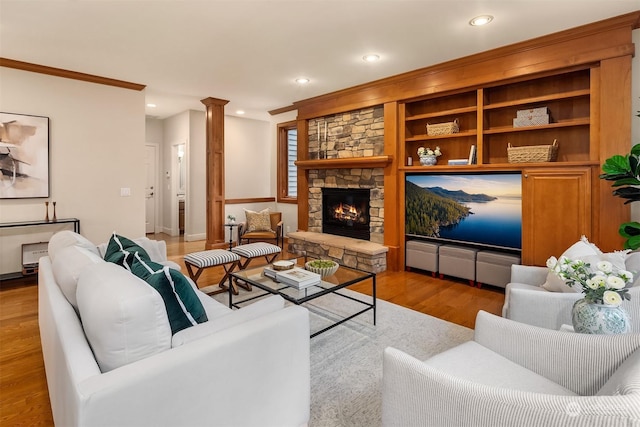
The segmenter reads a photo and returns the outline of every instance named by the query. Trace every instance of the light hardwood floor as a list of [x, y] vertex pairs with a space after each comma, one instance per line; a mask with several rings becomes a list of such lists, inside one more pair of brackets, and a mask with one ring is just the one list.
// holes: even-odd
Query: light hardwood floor
[[[0, 426], [49, 426], [53, 424], [41, 350], [37, 314], [37, 281], [33, 278], [0, 283]], [[484, 310], [496, 314], [500, 314], [504, 299], [504, 290], [492, 287], [474, 288], [463, 281], [432, 278], [429, 273], [403, 272], [383, 272], [377, 276], [377, 297], [473, 329], [477, 310]], [[182, 256], [186, 253], [204, 250], [204, 241], [186, 242], [181, 238], [156, 233], [149, 238], [166, 240], [168, 257], [184, 267]], [[198, 282], [200, 287], [216, 284], [223, 275], [222, 267], [205, 270]], [[360, 287], [354, 284], [351, 289], [365, 293], [370, 293], [370, 285], [364, 284]]]

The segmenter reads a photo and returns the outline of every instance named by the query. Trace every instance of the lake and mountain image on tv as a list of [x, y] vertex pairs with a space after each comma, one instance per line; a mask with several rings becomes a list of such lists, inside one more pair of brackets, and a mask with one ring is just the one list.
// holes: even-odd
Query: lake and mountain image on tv
[[407, 174], [406, 179], [405, 197], [406, 209], [405, 231], [407, 235], [421, 236], [448, 241], [456, 241], [508, 249], [521, 249], [522, 214], [521, 173], [430, 174]]

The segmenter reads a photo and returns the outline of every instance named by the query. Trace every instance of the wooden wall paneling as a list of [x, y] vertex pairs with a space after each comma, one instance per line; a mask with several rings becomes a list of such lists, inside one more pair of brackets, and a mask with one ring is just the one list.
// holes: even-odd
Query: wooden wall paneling
[[590, 71], [590, 153], [590, 161], [599, 161], [601, 140], [600, 137], [600, 125], [601, 121], [600, 106], [601, 102], [600, 67], [593, 66]]
[[[608, 158], [616, 154], [624, 155], [630, 152], [631, 144], [631, 55], [604, 60], [600, 63], [600, 90], [602, 94], [600, 98], [600, 132], [599, 157], [601, 165]], [[599, 206], [601, 206], [601, 214], [598, 218], [598, 233], [596, 242], [603, 251], [621, 250], [623, 246], [623, 240], [618, 233], [619, 225], [630, 220], [630, 206], [624, 204], [624, 200], [612, 195], [611, 181], [599, 180], [594, 187], [599, 195]]]
[[488, 163], [488, 153], [487, 155], [487, 159], [485, 162], [485, 147], [484, 142], [483, 133], [485, 126], [485, 122], [483, 110], [484, 106], [484, 90], [481, 88], [477, 90], [477, 122], [476, 127], [477, 131], [476, 140], [476, 164], [483, 164]]
[[[308, 194], [309, 187], [308, 170], [298, 167], [297, 170], [297, 190], [298, 212], [298, 230], [307, 230], [308, 228], [309, 203]], [[307, 160], [309, 156], [308, 127], [308, 121], [304, 119], [297, 119], [297, 133], [298, 137], [297, 144], [297, 156], [298, 160]]]
[[398, 167], [407, 161], [401, 155], [402, 150], [399, 143], [399, 127], [398, 123], [399, 107], [397, 102], [384, 103], [384, 154], [388, 156], [393, 160], [384, 168], [384, 245], [390, 249], [387, 255], [387, 268], [393, 271], [402, 270], [404, 265], [404, 227], [401, 223], [404, 217], [404, 197], [401, 197], [402, 192], [400, 187], [405, 183], [400, 181]]
[[[600, 69], [599, 65], [591, 68], [590, 73], [590, 90], [591, 94], [590, 99], [590, 160], [596, 162], [597, 166], [593, 168], [592, 182], [597, 183], [601, 169], [600, 158], [600, 144], [603, 143], [600, 136], [601, 115], [600, 110], [601, 100]], [[592, 209], [592, 236], [588, 236], [595, 242], [599, 242], [602, 231], [600, 227], [601, 219], [601, 209]], [[597, 207], [601, 206], [601, 191], [592, 191], [592, 206]]]
[[206, 106], [206, 194], [207, 200], [206, 217], [206, 236], [205, 249], [220, 247], [225, 244], [224, 226], [225, 220], [225, 214], [224, 147], [224, 106], [230, 101], [208, 97], [200, 101]]
[[89, 74], [63, 69], [46, 66], [5, 58], [0, 58], [0, 66], [4, 67], [11, 68], [48, 75], [82, 81], [140, 91], [145, 89], [146, 85], [139, 84], [110, 78]]
[[583, 235], [591, 236], [591, 168], [568, 167], [551, 169], [524, 169], [522, 177], [523, 182], [522, 205], [522, 263], [528, 265], [537, 265], [544, 266], [548, 257], [552, 255], [559, 257], [563, 252]]
[[225, 199], [225, 205], [238, 204], [243, 204], [262, 203], [275, 202], [277, 198], [273, 197], [255, 197], [251, 198], [228, 199]]

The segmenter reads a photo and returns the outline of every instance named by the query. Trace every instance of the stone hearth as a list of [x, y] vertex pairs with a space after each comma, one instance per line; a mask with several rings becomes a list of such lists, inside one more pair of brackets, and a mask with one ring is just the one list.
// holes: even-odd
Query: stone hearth
[[369, 272], [378, 273], [386, 270], [387, 266], [387, 261], [386, 257], [388, 248], [380, 244], [362, 240], [321, 233], [299, 231], [287, 233], [289, 252], [295, 253], [299, 255], [307, 254], [322, 259], [329, 259], [338, 262], [339, 264]]

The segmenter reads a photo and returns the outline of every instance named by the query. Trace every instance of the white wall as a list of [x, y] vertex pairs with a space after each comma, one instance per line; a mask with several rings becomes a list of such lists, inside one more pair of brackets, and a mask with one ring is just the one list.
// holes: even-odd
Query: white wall
[[[145, 91], [137, 91], [0, 67], [0, 111], [12, 113], [46, 116], [50, 118], [50, 197], [46, 199], [26, 199], [0, 200], [0, 222], [35, 220], [45, 219], [45, 200], [57, 201], [57, 218], [75, 217], [81, 219], [81, 233], [96, 243], [107, 241], [112, 230], [133, 237], [145, 235], [144, 197], [145, 173], [143, 167], [145, 136]], [[27, 229], [21, 229], [26, 235], [16, 236], [15, 230], [9, 235], [0, 233], [1, 274], [18, 271], [21, 267], [19, 242], [29, 243], [47, 240], [51, 232], [35, 234]], [[120, 188], [131, 188], [131, 197], [120, 197]]]

